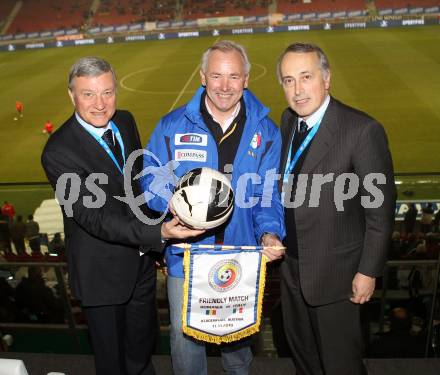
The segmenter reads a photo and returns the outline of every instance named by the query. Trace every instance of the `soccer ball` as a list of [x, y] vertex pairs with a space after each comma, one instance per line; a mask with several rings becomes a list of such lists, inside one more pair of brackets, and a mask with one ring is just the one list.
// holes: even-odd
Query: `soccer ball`
[[188, 226], [197, 229], [209, 229], [214, 228], [226, 222], [233, 210], [234, 194], [230, 182], [226, 176], [219, 172], [210, 168], [204, 167], [194, 169], [188, 172], [180, 179], [171, 199], [171, 206], [180, 220]]
[[231, 279], [232, 275], [232, 271], [229, 269], [228, 269], [224, 271], [219, 275], [219, 279], [223, 282], [226, 282]]

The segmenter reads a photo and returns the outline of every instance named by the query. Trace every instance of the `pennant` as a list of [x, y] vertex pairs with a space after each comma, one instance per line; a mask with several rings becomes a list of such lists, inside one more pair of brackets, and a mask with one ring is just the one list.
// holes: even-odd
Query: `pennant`
[[246, 247], [222, 246], [227, 250], [209, 249], [188, 245], [184, 252], [184, 268], [185, 272], [182, 313], [182, 323], [184, 333], [199, 340], [218, 344], [236, 341], [258, 332], [260, 327], [266, 272], [266, 257], [262, 255], [259, 247]]

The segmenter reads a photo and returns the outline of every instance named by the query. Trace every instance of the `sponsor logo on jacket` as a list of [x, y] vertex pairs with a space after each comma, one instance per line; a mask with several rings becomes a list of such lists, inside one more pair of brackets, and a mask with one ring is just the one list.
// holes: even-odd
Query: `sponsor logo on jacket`
[[194, 145], [207, 146], [207, 138], [208, 140], [207, 134], [187, 133], [183, 134], [175, 134], [175, 145]]
[[205, 150], [189, 149], [179, 149], [175, 150], [174, 160], [179, 161], [187, 161], [206, 162], [207, 160], [207, 151]]

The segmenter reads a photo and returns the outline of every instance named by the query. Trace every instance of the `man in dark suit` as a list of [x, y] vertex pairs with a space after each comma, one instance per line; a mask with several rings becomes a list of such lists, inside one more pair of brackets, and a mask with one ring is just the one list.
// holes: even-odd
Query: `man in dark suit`
[[155, 289], [156, 275], [154, 261], [149, 254], [162, 251], [162, 240], [169, 238], [183, 238], [203, 233], [182, 227], [176, 218], [162, 224], [148, 225], [143, 223], [126, 202], [114, 197], [125, 197], [124, 174], [132, 181], [132, 192], [140, 193], [140, 188], [133, 177], [140, 172], [142, 160], [135, 162], [132, 168], [125, 168], [125, 162], [133, 151], [142, 148], [133, 115], [126, 111], [116, 110], [116, 78], [112, 67], [104, 60], [93, 57], [79, 59], [72, 67], [69, 76], [69, 94], [76, 111], [49, 139], [42, 155], [42, 163], [49, 180], [56, 191], [58, 199], [63, 206], [63, 213], [70, 282], [74, 295], [80, 300], [88, 324], [95, 356], [96, 373], [102, 375], [123, 375], [154, 374], [151, 358], [155, 336], [156, 317], [155, 312]]
[[338, 101], [329, 95], [331, 73], [327, 58], [319, 47], [312, 44], [296, 43], [289, 46], [279, 58], [278, 73], [289, 107], [282, 115], [281, 128], [283, 143], [281, 169], [284, 173], [284, 194], [287, 252], [282, 266], [281, 299], [285, 331], [297, 370], [297, 375], [355, 375], [365, 373], [362, 361], [362, 339], [360, 322], [359, 305], [369, 301], [375, 288], [375, 279], [382, 274], [394, 218], [395, 191], [392, 162], [385, 133], [381, 125], [369, 116]]

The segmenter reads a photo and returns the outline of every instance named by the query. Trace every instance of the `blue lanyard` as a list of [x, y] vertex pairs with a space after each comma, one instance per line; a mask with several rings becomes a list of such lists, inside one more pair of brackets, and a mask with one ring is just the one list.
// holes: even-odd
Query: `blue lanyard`
[[[285, 183], [288, 181], [288, 177], [292, 172], [297, 162], [301, 155], [310, 143], [314, 137], [318, 130], [322, 120], [323, 116], [321, 117], [312, 128], [310, 132], [306, 137], [296, 152], [292, 160], [290, 162], [292, 150], [292, 142], [291, 142], [289, 150], [287, 162], [283, 180]], [[296, 128], [294, 136], [295, 138], [296, 132]]]
[[[117, 161], [113, 153], [110, 148], [107, 144], [103, 139], [93, 132], [89, 131], [86, 127], [86, 129], [96, 140], [104, 149], [110, 157], [121, 173], [122, 174], [123, 174], [123, 170]], [[120, 146], [122, 154], [123, 160], [123, 164], [125, 167], [125, 150], [122, 138], [118, 128], [117, 127], [112, 120], [111, 122], [110, 120], [110, 125], [114, 134], [114, 135]]]

